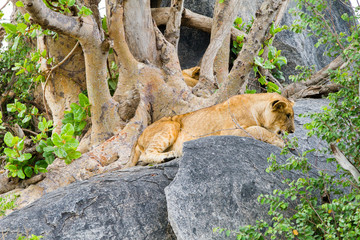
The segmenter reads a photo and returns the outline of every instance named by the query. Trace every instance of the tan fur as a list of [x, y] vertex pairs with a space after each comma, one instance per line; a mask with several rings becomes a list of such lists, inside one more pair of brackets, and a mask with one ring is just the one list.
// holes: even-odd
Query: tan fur
[[126, 167], [135, 166], [139, 160], [145, 163], [160, 163], [167, 159], [181, 156], [184, 142], [202, 137], [214, 135], [233, 135], [247, 137], [251, 137], [280, 147], [284, 147], [284, 142], [278, 135], [285, 131], [291, 133], [295, 131], [294, 122], [294, 116], [293, 107], [294, 103], [276, 93], [265, 93], [261, 94], [247, 94], [234, 96], [222, 103], [206, 108], [185, 114], [162, 118], [146, 128], [139, 138], [133, 151], [131, 160]]
[[199, 79], [200, 69], [201, 68], [197, 66], [192, 68], [183, 70], [182, 73], [185, 82], [188, 86], [193, 87], [196, 85]]

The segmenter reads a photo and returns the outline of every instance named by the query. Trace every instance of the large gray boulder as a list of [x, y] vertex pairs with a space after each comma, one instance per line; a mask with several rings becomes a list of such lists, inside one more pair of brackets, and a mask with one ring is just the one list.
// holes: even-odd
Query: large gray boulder
[[129, 240], [136, 239], [141, 240], [176, 239], [171, 230], [167, 217], [167, 210], [164, 189], [173, 179], [177, 169], [177, 161], [151, 168], [147, 167], [135, 168], [128, 171], [115, 172], [95, 177], [85, 181], [74, 183], [66, 187], [53, 191], [27, 207], [12, 213], [8, 216], [0, 220], [0, 239], [15, 240], [18, 234], [25, 235], [29, 234], [42, 235], [45, 239], [58, 240], [62, 239], [81, 240], [91, 240], [110, 239]]
[[[178, 172], [174, 180], [165, 190], [167, 202], [169, 220], [178, 240], [197, 240], [224, 239], [224, 234], [220, 235], [211, 231], [216, 227], [223, 227], [234, 230], [241, 226], [252, 224], [257, 220], [271, 220], [267, 214], [268, 206], [259, 204], [257, 199], [260, 194], [271, 194], [274, 189], [284, 189], [283, 179], [280, 173], [266, 173], [266, 169], [269, 165], [267, 158], [272, 153], [276, 154], [279, 162], [285, 163], [285, 156], [279, 156], [280, 148], [249, 138], [242, 138], [234, 136], [214, 136], [184, 143], [184, 155], [180, 162]], [[311, 159], [312, 163], [320, 169], [330, 169], [335, 170], [336, 166], [332, 164], [327, 164], [325, 158]], [[305, 176], [297, 172], [285, 173], [285, 177], [293, 179]], [[310, 176], [316, 176], [316, 171], [311, 171]]]

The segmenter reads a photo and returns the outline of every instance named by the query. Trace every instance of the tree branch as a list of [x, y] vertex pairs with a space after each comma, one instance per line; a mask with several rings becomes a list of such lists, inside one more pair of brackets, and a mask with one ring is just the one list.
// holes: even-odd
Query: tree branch
[[46, 7], [46, 6], [42, 0], [22, 0], [24, 7], [34, 20], [37, 23], [44, 28], [52, 30], [59, 33], [64, 33], [65, 35], [69, 35], [75, 38], [83, 38], [87, 35], [85, 31], [82, 26], [87, 23], [83, 22], [84, 18], [72, 17], [61, 14], [62, 13], [55, 12]]
[[216, 89], [220, 87], [214, 76], [214, 61], [217, 54], [219, 50], [223, 44], [224, 40], [229, 33], [232, 26], [237, 13], [238, 13], [237, 9], [240, 4], [240, 0], [228, 0], [220, 4], [224, 4], [220, 8], [218, 15], [218, 20], [215, 24], [218, 26], [214, 28], [211, 28], [217, 31], [211, 35], [213, 36], [201, 62], [200, 72], [200, 76], [198, 84], [193, 88], [193, 93], [199, 96], [209, 95]]
[[[333, 61], [323, 68], [314, 74], [307, 80], [303, 82], [298, 82], [290, 84], [283, 89], [282, 91], [282, 95], [288, 98], [293, 98], [294, 95], [300, 91], [305, 89], [311, 86], [319, 84], [323, 79], [329, 76], [329, 70], [334, 70], [338, 68], [342, 68], [346, 66], [347, 62], [342, 55], [337, 56]], [[350, 50], [350, 47], [346, 48]]]
[[69, 58], [74, 52], [79, 45], [79, 41], [77, 41], [77, 42], [73, 48], [63, 60], [53, 67], [51, 68], [47, 74], [47, 77], [43, 87], [43, 103], [45, 107], [45, 110], [48, 117], [49, 117], [49, 115], [47, 107], [45, 95], [46, 89], [47, 84], [53, 71], [63, 64], [63, 63], [69, 59]]
[[359, 183], [360, 172], [359, 171], [345, 156], [338, 148], [335, 144], [330, 144], [331, 149], [337, 161], [341, 166], [343, 168], [346, 170], [348, 170], [353, 176], [357, 183]]
[[[209, 17], [199, 14], [195, 13], [188, 9], [184, 8], [183, 11], [182, 16], [181, 25], [184, 26], [201, 30], [202, 31], [209, 33], [211, 33], [211, 31], [213, 19]], [[167, 22], [169, 18], [170, 12], [170, 8], [153, 8], [151, 9], [152, 13], [152, 16], [157, 25], [165, 25]], [[241, 35], [245, 35], [246, 37], [246, 33], [239, 30], [234, 27], [231, 27], [231, 36], [232, 40], [236, 40], [236, 37]]]
[[170, 43], [174, 45], [176, 50], [178, 49], [178, 44], [180, 36], [180, 28], [182, 15], [183, 9], [183, 0], [172, 0], [171, 2], [170, 15], [167, 23], [164, 36]]
[[281, 9], [282, 5], [288, 0], [267, 0], [263, 2], [260, 8], [256, 13], [256, 17], [250, 32], [246, 37], [243, 47], [234, 63], [233, 67], [230, 72], [227, 80], [216, 93], [213, 97], [217, 99], [217, 103], [225, 100], [231, 96], [236, 94], [240, 91], [243, 91], [248, 79], [249, 75], [252, 70], [253, 66], [254, 58], [258, 53], [267, 37], [270, 27], [277, 14]]

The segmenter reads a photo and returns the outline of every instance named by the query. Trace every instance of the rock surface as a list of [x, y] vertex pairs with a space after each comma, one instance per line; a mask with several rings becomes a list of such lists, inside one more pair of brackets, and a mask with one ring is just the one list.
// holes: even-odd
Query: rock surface
[[[180, 162], [178, 172], [173, 182], [165, 189], [169, 220], [178, 240], [225, 239], [224, 234], [220, 235], [211, 231], [216, 227], [223, 227], [234, 230], [243, 225], [254, 224], [256, 220], [262, 220], [271, 221], [267, 215], [268, 207], [257, 202], [257, 197], [261, 194], [271, 194], [274, 189], [283, 189], [282, 178], [279, 173], [266, 173], [265, 169], [269, 166], [267, 159], [271, 153], [279, 155], [280, 148], [249, 138], [241, 138], [233, 136], [214, 136], [184, 143], [184, 156]], [[329, 168], [325, 158], [317, 160], [316, 164], [320, 169]], [[293, 178], [304, 176], [292, 171], [291, 175], [286, 173], [285, 177]], [[278, 156], [278, 162], [284, 162], [284, 156]], [[332, 164], [331, 169], [337, 169]], [[310, 175], [316, 175], [313, 171]]]
[[[255, 219], [267, 219], [267, 208], [257, 203], [258, 194], [272, 193], [274, 188], [280, 188], [282, 177], [277, 174], [268, 174], [264, 172], [268, 164], [266, 160], [271, 153], [279, 154], [280, 148], [249, 138], [243, 138], [232, 136], [214, 136], [185, 143], [183, 158], [153, 167], [139, 167], [105, 174], [55, 190], [27, 207], [15, 212], [0, 220], [0, 239], [13, 240], [19, 234], [25, 235], [29, 234], [42, 235], [47, 239], [97, 240], [102, 239], [152, 239], [180, 239], [191, 240], [224, 239], [224, 235], [219, 235], [212, 232], [213, 227], [223, 227], [234, 229], [241, 225], [254, 223]], [[296, 129], [295, 134], [299, 139], [301, 149], [315, 148], [319, 142], [316, 138], [308, 140], [301, 125], [310, 120], [297, 117], [298, 114], [310, 111], [319, 111], [320, 107], [327, 104], [326, 100], [316, 99], [297, 101], [295, 108]], [[310, 161], [322, 169], [335, 167], [324, 162], [326, 157], [314, 154]], [[299, 176], [296, 172], [291, 177]]]
[[160, 239], [176, 239], [173, 235], [167, 219], [166, 199], [164, 193], [164, 189], [175, 176], [178, 162], [174, 161], [153, 169], [148, 167], [135, 168], [128, 171], [115, 172], [94, 177], [86, 181], [74, 183], [66, 187], [53, 191], [27, 207], [15, 212], [0, 220], [0, 239], [15, 240], [18, 234], [25, 235], [29, 234], [42, 235], [46, 239], [60, 240], [60, 239], [83, 240], [118, 239], [124, 240], [141, 239], [155, 240]]

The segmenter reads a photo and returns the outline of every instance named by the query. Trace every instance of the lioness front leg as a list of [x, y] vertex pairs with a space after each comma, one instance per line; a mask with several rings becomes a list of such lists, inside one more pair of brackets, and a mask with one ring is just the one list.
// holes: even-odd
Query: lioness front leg
[[285, 144], [283, 140], [276, 134], [262, 127], [258, 126], [252, 126], [245, 129], [245, 131], [253, 137], [261, 141], [263, 141], [279, 147], [282, 148], [286, 145]]
[[153, 135], [141, 155], [139, 159], [141, 161], [144, 163], [161, 163], [168, 159], [173, 159], [171, 158], [179, 157], [177, 152], [173, 151], [163, 152], [173, 145], [177, 138], [180, 130], [180, 124], [176, 122], [168, 121], [162, 123], [160, 126], [156, 127], [159, 131]]

